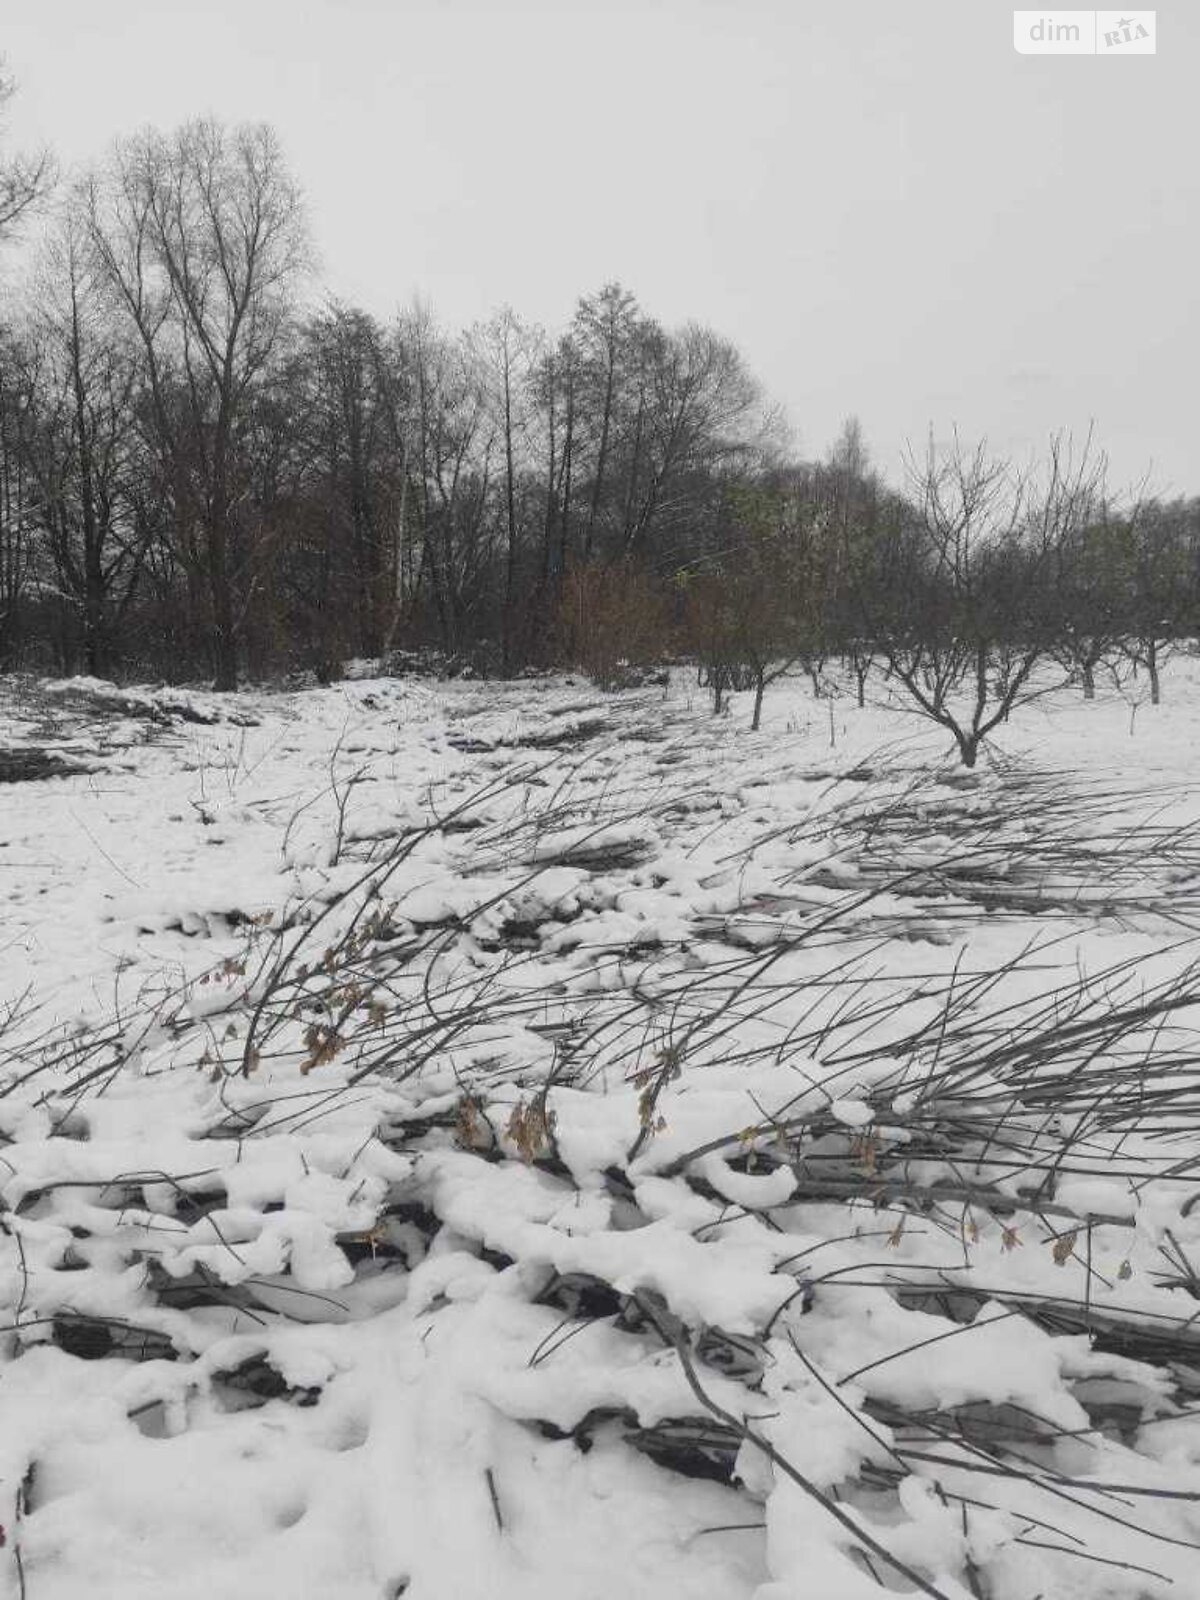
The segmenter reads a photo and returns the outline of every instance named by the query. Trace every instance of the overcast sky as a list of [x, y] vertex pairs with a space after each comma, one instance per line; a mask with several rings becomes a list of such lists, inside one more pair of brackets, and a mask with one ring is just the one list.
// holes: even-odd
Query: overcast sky
[[389, 0], [3, 0], [0, 48], [21, 85], [9, 124], [14, 141], [51, 140], [68, 163], [97, 156], [116, 134], [201, 113], [273, 123], [307, 192], [327, 285], [384, 316], [419, 293], [450, 324], [473, 322], [505, 302], [551, 328], [563, 324], [577, 295], [618, 277], [665, 323], [700, 318], [734, 339], [786, 411], [805, 453], [824, 451], [847, 413], [858, 413], [878, 461], [894, 471], [905, 441], [951, 427], [1023, 454], [1058, 426], [1095, 429], [1122, 481], [1152, 470], [1159, 490], [1200, 492], [1198, 296], [1200, 277], [1200, 4], [1186, 0], [1158, 13], [1158, 55], [1131, 59], [1018, 56], [1012, 45], [1012, 11], [989, 0], [666, 0], [635, 5]]

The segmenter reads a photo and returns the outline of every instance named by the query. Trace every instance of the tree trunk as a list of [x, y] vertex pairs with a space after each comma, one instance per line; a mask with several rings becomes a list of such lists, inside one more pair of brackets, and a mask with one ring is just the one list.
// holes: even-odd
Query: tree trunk
[[238, 688], [238, 660], [232, 591], [228, 573], [225, 529], [218, 524], [208, 530], [209, 587], [212, 607], [214, 686], [217, 692], [232, 692]]
[[516, 625], [515, 595], [516, 590], [517, 540], [515, 500], [515, 476], [511, 384], [511, 371], [507, 349], [504, 358], [503, 385], [505, 472], [505, 494], [507, 537], [504, 606], [502, 620], [502, 663], [504, 677], [509, 676], [515, 669], [517, 654], [515, 639]]
[[1089, 701], [1095, 699], [1095, 686], [1094, 667], [1092, 661], [1084, 661], [1082, 668], [1082, 678], [1083, 698]]
[[756, 732], [760, 730], [761, 716], [765, 687], [765, 680], [761, 672], [756, 679], [753, 713], [751, 729]]
[[572, 495], [572, 478], [574, 462], [574, 394], [572, 386], [568, 391], [562, 462], [562, 476], [563, 482], [558, 551], [557, 588], [560, 590], [566, 568], [570, 545], [570, 522]]
[[87, 673], [97, 677], [103, 676], [106, 666], [103, 633], [106, 593], [102, 559], [101, 536], [97, 513], [92, 454], [84, 379], [82, 341], [76, 285], [72, 276], [71, 287], [71, 376], [75, 414], [76, 445], [80, 479], [80, 494], [83, 543], [83, 572], [84, 656]]
[[585, 535], [583, 558], [585, 566], [591, 559], [593, 550], [595, 529], [601, 499], [602, 487], [607, 460], [614, 394], [615, 374], [615, 354], [610, 350], [607, 370], [602, 422], [592, 493]]

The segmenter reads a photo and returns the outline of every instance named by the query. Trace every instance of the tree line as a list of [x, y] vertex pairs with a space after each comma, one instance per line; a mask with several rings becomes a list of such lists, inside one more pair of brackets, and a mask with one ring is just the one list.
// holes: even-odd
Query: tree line
[[[611, 684], [675, 652], [695, 658], [719, 708], [731, 688], [764, 688], [786, 666], [804, 665], [818, 688], [827, 661], [845, 661], [862, 693], [876, 666], [954, 734], [965, 761], [1050, 659], [1093, 689], [1098, 668], [1120, 652], [1157, 682], [1164, 653], [1198, 628], [1200, 501], [1111, 496], [1091, 447], [1053, 439], [1043, 460], [1019, 471], [955, 440], [933, 442], [894, 488], [874, 470], [854, 422], [820, 463], [794, 459], [785, 429], [734, 343], [701, 324], [667, 329], [617, 282], [580, 297], [566, 328], [549, 333], [507, 308], [467, 331], [447, 330], [422, 306], [384, 322], [355, 307], [318, 298], [303, 202], [271, 129], [202, 120], [120, 141], [102, 163], [57, 185], [48, 223], [0, 314], [0, 667], [176, 679], [209, 676], [219, 688], [300, 668], [332, 679], [346, 659], [420, 650], [494, 674], [570, 663]], [[0, 237], [44, 197], [54, 174], [47, 157], [0, 159]]]

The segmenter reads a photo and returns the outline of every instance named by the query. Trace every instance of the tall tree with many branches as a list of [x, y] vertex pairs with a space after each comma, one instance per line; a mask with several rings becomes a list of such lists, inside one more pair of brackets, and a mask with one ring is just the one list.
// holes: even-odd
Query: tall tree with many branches
[[236, 688], [239, 672], [238, 635], [254, 580], [254, 543], [245, 501], [241, 449], [259, 391], [268, 381], [291, 315], [293, 290], [308, 261], [308, 240], [301, 200], [273, 132], [263, 124], [229, 128], [209, 119], [186, 124], [170, 136], [151, 131], [118, 145], [107, 169], [90, 182], [88, 202], [91, 237], [112, 292], [141, 342], [156, 442], [163, 455], [175, 501], [175, 533], [182, 563], [204, 583], [215, 683], [222, 691]]

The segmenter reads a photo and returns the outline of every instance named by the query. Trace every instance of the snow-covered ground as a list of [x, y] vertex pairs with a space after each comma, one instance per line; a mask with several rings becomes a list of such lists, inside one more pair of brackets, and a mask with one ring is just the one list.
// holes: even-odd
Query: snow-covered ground
[[804, 679], [769, 691], [763, 732], [748, 731], [748, 696], [715, 719], [692, 679], [611, 697], [562, 678], [505, 685], [362, 679], [296, 694], [120, 691], [90, 681], [0, 686], [0, 781], [0, 825], [0, 1298], [0, 1596], [105, 1600], [484, 1600], [853, 1600], [890, 1590], [972, 1600], [1200, 1595], [1200, 1158], [1200, 988], [1192, 971], [1200, 902], [1200, 663], [1179, 661], [1157, 709], [1112, 691], [1091, 705], [1063, 692], [1018, 712], [976, 774], [952, 764], [944, 736], [887, 705], [813, 698]]

